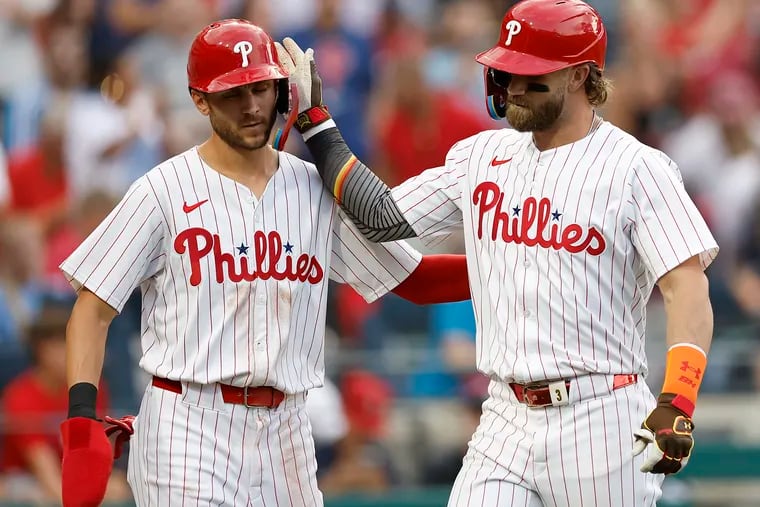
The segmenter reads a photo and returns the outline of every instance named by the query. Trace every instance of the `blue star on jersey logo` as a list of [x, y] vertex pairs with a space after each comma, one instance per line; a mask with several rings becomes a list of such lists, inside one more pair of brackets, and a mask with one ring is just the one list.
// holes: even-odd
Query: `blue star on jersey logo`
[[242, 244], [238, 247], [235, 247], [238, 251], [240, 255], [247, 255], [247, 254], [249, 247], [241, 243]]
[[284, 245], [284, 246], [286, 253], [292, 253], [293, 247], [295, 247], [288, 242]]
[[560, 216], [562, 216], [562, 213], [559, 213], [558, 210], [554, 209], [556, 210], [552, 213], [552, 220], [556, 220], [558, 221]]
[[516, 207], [512, 208], [513, 214], [513, 216], [518, 216], [521, 210], [522, 209], [518, 206], [514, 206]]

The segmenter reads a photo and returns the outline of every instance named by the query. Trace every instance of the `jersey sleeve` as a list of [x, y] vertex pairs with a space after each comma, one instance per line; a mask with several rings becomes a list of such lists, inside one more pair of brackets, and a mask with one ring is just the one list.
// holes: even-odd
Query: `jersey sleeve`
[[465, 175], [465, 170], [473, 142], [473, 138], [456, 143], [447, 154], [445, 165], [440, 167], [428, 169], [416, 176], [409, 179], [392, 189], [391, 194], [405, 218], [417, 235], [426, 245], [433, 247], [445, 240], [454, 232], [461, 229], [463, 219], [461, 198], [462, 194], [461, 182]]
[[105, 219], [59, 267], [76, 291], [85, 287], [119, 312], [135, 288], [162, 269], [166, 258], [164, 245], [167, 230], [160, 208], [144, 177], [133, 184], [123, 199]]
[[633, 170], [631, 185], [632, 226], [632, 239], [635, 247], [640, 254], [649, 272], [657, 279], [693, 256], [698, 255], [704, 270], [718, 254], [718, 246], [701, 214], [685, 190], [680, 173], [675, 163], [657, 150], [645, 153]]
[[403, 241], [380, 243], [374, 243], [365, 238], [346, 214], [338, 207], [333, 229], [331, 264], [331, 273], [330, 278], [337, 282], [349, 284], [369, 303], [391, 291], [411, 274], [421, 261], [422, 254]]

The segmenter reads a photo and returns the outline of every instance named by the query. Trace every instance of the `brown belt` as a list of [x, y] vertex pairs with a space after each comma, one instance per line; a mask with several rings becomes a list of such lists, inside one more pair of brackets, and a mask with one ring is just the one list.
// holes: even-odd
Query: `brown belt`
[[[519, 402], [523, 403], [531, 407], [541, 407], [553, 405], [549, 385], [545, 383], [539, 384], [529, 384], [509, 383]], [[618, 374], [613, 376], [613, 390], [628, 386], [637, 382], [638, 378], [638, 374]], [[568, 394], [570, 390], [571, 381], [567, 380], [565, 384]]]
[[[254, 386], [240, 387], [219, 383], [220, 389], [224, 402], [232, 404], [239, 404], [249, 407], [254, 407], [277, 408], [285, 398], [285, 394], [279, 390], [269, 386]], [[152, 381], [152, 385], [156, 387], [180, 394], [182, 393], [182, 383], [174, 380], [153, 376]]]

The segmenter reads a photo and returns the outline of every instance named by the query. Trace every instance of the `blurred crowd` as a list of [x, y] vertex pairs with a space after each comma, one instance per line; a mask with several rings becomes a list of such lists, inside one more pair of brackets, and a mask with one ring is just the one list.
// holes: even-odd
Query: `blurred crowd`
[[[0, 497], [56, 502], [60, 495], [58, 424], [67, 409], [64, 358], [65, 318], [75, 295], [56, 267], [107, 214], [134, 180], [164, 159], [205, 140], [209, 122], [197, 112], [188, 94], [185, 68], [188, 48], [197, 31], [211, 20], [238, 16], [254, 21], [278, 39], [287, 36], [314, 50], [324, 85], [324, 99], [353, 150], [391, 186], [441, 162], [451, 144], [481, 130], [503, 127], [489, 118], [483, 103], [482, 70], [472, 57], [497, 41], [500, 20], [512, 1], [497, 0], [0, 0], [0, 255], [0, 479]], [[698, 203], [722, 249], [709, 273], [716, 323], [715, 340], [703, 391], [760, 391], [760, 2], [749, 0], [589, 0], [601, 14], [610, 33], [606, 73], [613, 79], [614, 93], [600, 114], [645, 142], [663, 150], [679, 165], [686, 187]], [[418, 307], [390, 295], [368, 306], [350, 289], [333, 285], [328, 320], [327, 385], [309, 396], [323, 489], [328, 495], [354, 491], [380, 491], [398, 484], [451, 484], [478, 416], [487, 381], [474, 371], [474, 320], [469, 302], [431, 307]], [[109, 331], [100, 410], [116, 416], [136, 412], [145, 380], [139, 371], [140, 298], [136, 293]], [[127, 500], [123, 458], [117, 464], [109, 499]], [[663, 343], [664, 329], [657, 327], [662, 305], [656, 293], [652, 302], [652, 343]], [[297, 135], [291, 135], [286, 149], [309, 159]], [[655, 387], [662, 360], [651, 356]], [[445, 245], [448, 252], [462, 252], [461, 242]]]

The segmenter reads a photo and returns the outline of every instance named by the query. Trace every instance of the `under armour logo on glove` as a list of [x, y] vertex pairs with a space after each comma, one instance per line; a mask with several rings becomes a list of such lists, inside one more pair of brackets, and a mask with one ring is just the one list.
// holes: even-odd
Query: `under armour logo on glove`
[[114, 445], [114, 459], [118, 459], [121, 455], [123, 446], [130, 438], [134, 431], [133, 424], [136, 416], [128, 415], [119, 419], [115, 419], [108, 416], [104, 417], [105, 422], [111, 425], [105, 431], [106, 436], [110, 437], [111, 435], [116, 434]]
[[682, 469], [687, 464], [694, 442], [692, 435], [694, 427], [692, 420], [688, 415], [673, 406], [671, 402], [676, 395], [670, 394], [660, 394], [657, 407], [651, 411], [641, 428], [634, 432], [635, 438], [633, 453], [635, 457], [646, 450], [644, 462], [641, 468], [641, 472], [661, 473], [666, 475], [676, 473]]

